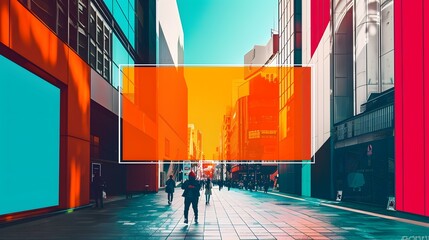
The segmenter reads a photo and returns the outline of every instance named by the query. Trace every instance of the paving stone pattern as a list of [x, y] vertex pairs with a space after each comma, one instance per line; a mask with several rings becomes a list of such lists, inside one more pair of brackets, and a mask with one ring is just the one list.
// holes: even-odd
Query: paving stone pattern
[[205, 205], [205, 200], [202, 194], [199, 203], [199, 224], [194, 223], [192, 207], [189, 214], [190, 224], [184, 224], [183, 212], [184, 206], [181, 189], [177, 189], [174, 195], [174, 201], [170, 207], [167, 203], [167, 194], [163, 192], [141, 196], [136, 198], [120, 200], [107, 203], [103, 209], [94, 209], [90, 208], [0, 228], [0, 239], [92, 239], [96, 240], [119, 239], [253, 239], [413, 239], [413, 237], [429, 237], [429, 228], [351, 212], [318, 205], [314, 203], [296, 200], [274, 195], [235, 189], [229, 191], [225, 188], [220, 191], [215, 187], [210, 205]]

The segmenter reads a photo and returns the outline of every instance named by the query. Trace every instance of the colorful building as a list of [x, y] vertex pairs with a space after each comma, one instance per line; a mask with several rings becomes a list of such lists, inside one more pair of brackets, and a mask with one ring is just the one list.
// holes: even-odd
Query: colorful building
[[[119, 142], [118, 127], [125, 123], [119, 116], [119, 90], [132, 78], [118, 65], [149, 64], [154, 65], [170, 52], [173, 59], [183, 59], [183, 38], [175, 38], [166, 33], [171, 26], [159, 19], [159, 12], [166, 11], [170, 14], [178, 9], [170, 4], [157, 11], [156, 1], [139, 0], [123, 2], [116, 0], [109, 1], [83, 0], [76, 1], [56, 0], [50, 5], [44, 1], [24, 0], [6, 0], [0, 2], [0, 57], [2, 71], [5, 77], [1, 78], [2, 84], [13, 91], [1, 95], [1, 109], [4, 114], [1, 118], [1, 178], [0, 189], [7, 197], [1, 199], [0, 219], [10, 220], [56, 210], [80, 207], [90, 204], [92, 176], [99, 173], [108, 184], [108, 195], [123, 194], [130, 191], [157, 191], [159, 186], [158, 165], [119, 164]], [[156, 79], [139, 82], [135, 89], [141, 91], [138, 98], [134, 99], [137, 104], [150, 102], [155, 104], [140, 105], [140, 111], [144, 113], [146, 122], [159, 127], [155, 132], [148, 130], [135, 132], [145, 141], [140, 150], [155, 160], [166, 158], [157, 151], [164, 151], [159, 142], [170, 141], [171, 153], [186, 156], [186, 137], [187, 115], [187, 95], [186, 85], [182, 77], [182, 82], [176, 84], [182, 87], [169, 97], [180, 100], [182, 115], [174, 117], [178, 125], [173, 125], [176, 134], [164, 133], [165, 128], [161, 126], [159, 117], [171, 121], [171, 116], [162, 115], [168, 108], [159, 98], [168, 93], [172, 84], [166, 83], [156, 87]], [[163, 26], [164, 39], [157, 29], [158, 25]], [[12, 184], [5, 185], [7, 179], [15, 179]], [[28, 196], [35, 196], [32, 201], [28, 201]]]
[[[330, 199], [334, 198], [337, 190], [343, 190], [345, 200], [385, 205], [390, 195], [396, 197], [396, 210], [428, 216], [429, 203], [427, 199], [427, 159], [424, 154], [425, 126], [425, 80], [424, 60], [427, 55], [423, 47], [427, 30], [423, 27], [428, 20], [423, 14], [425, 5], [423, 1], [411, 2], [400, 0], [349, 1], [289, 0], [281, 0], [279, 4], [280, 64], [310, 64], [315, 74], [313, 95], [315, 104], [312, 108], [317, 120], [314, 128], [315, 150], [311, 155], [316, 164], [286, 167], [290, 170], [280, 171], [280, 190], [305, 195]], [[295, 181], [281, 181], [291, 178]], [[291, 186], [281, 187], [289, 182]]]
[[[239, 96], [232, 114], [230, 143], [231, 159], [240, 161], [247, 160], [261, 162], [261, 160], [278, 160], [278, 142], [277, 138], [278, 130], [278, 86], [277, 69], [275, 66], [278, 49], [278, 35], [274, 32], [266, 46], [256, 46], [244, 56], [244, 76], [245, 82], [238, 88]], [[237, 180], [241, 178], [247, 178], [256, 181], [262, 180], [277, 169], [277, 164], [258, 166], [259, 167], [249, 172], [249, 166], [244, 167], [239, 165], [234, 165], [231, 167], [232, 177]]]

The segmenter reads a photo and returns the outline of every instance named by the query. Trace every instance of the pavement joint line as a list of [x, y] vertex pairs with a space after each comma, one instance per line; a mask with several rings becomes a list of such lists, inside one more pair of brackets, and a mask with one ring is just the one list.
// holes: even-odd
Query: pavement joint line
[[[425, 227], [429, 227], [429, 223], [426, 223], [418, 221], [402, 218], [385, 215], [366, 211], [362, 210], [355, 209], [347, 207], [339, 206], [320, 202], [319, 205], [322, 206], [339, 209], [341, 210], [358, 213], [366, 215], [378, 217], [382, 218], [410, 224], [412, 224]], [[303, 198], [294, 197], [276, 193], [267, 193], [269, 194], [291, 199], [308, 202], [311, 203], [318, 203], [314, 201], [310, 201]]]
[[[224, 203], [229, 205], [230, 208], [234, 211], [238, 218], [240, 216], [233, 206], [230, 201], [225, 201], [220, 204], [225, 208], [223, 205], [224, 205]], [[230, 212], [225, 213], [227, 214], [228, 218], [229, 219], [231, 223], [233, 223], [232, 219], [231, 220], [231, 215], [232, 213]], [[239, 235], [238, 234], [237, 228], [233, 225], [235, 224], [232, 224], [234, 230], [235, 234]], [[241, 216], [240, 219], [242, 219]]]
[[[249, 216], [249, 217], [253, 217], [252, 216], [248, 210], [255, 210], [253, 209], [243, 209], [245, 213], [246, 212]], [[245, 220], [241, 217], [241, 218], [245, 223], [247, 227], [249, 227]], [[261, 227], [269, 232], [266, 227], [266, 226], [261, 225], [263, 226]], [[272, 216], [273, 216], [273, 214], [269, 214]], [[251, 228], [250, 231], [251, 232], [252, 232]], [[270, 235], [272, 236], [271, 232]], [[257, 214], [256, 211], [255, 214]], [[237, 230], [236, 231], [238, 234]]]

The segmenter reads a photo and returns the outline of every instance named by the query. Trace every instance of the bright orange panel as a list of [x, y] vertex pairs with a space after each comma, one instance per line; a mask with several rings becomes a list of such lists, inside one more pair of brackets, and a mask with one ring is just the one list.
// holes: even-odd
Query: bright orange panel
[[67, 170], [68, 182], [66, 185], [66, 190], [68, 193], [68, 198], [66, 204], [67, 204], [66, 208], [71, 208], [88, 204], [90, 198], [89, 194], [90, 192], [89, 188], [90, 180], [90, 143], [86, 141], [72, 137], [68, 137], [67, 142]]
[[9, 0], [4, 0], [0, 1], [0, 42], [1, 42], [7, 46], [9, 46], [9, 4]]
[[[192, 123], [202, 132], [204, 153], [207, 159], [211, 159], [219, 149], [219, 144], [224, 115], [231, 114], [231, 122], [238, 124], [228, 135], [229, 146], [236, 148], [233, 152], [239, 152], [242, 159], [222, 159], [226, 160], [311, 160], [311, 69], [307, 67], [285, 67], [281, 69], [277, 67], [266, 67], [255, 70], [244, 79], [244, 74], [249, 72], [248, 67], [212, 66], [196, 66], [184, 67], [180, 70], [173, 66], [163, 66], [161, 67], [137, 67], [124, 69], [122, 95], [122, 114], [124, 122], [122, 131], [123, 161], [172, 160], [182, 161], [184, 154], [178, 153], [180, 144], [188, 141], [187, 124]], [[290, 72], [287, 82], [286, 107], [287, 111], [280, 116], [279, 95], [279, 71]], [[147, 148], [152, 140], [156, 140], [159, 152], [155, 158], [147, 154]], [[144, 117], [151, 119], [154, 114], [155, 118], [150, 127]], [[156, 129], [158, 134], [150, 134], [150, 129]], [[279, 134], [282, 130], [285, 137], [280, 139]], [[230, 113], [226, 112], [228, 108], [234, 110]]]
[[68, 135], [84, 139], [89, 141], [90, 135], [90, 67], [76, 54], [70, 49], [68, 65], [69, 72], [68, 91]]

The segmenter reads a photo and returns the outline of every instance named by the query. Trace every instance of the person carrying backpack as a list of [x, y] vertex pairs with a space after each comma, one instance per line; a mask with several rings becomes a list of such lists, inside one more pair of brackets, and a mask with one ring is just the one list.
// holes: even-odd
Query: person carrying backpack
[[196, 179], [196, 175], [192, 170], [189, 174], [189, 179], [184, 182], [181, 188], [185, 190], [184, 191], [182, 195], [185, 199], [184, 201], [185, 205], [184, 214], [184, 219], [185, 217], [184, 223], [188, 224], [188, 214], [191, 203], [194, 213], [195, 219], [195, 223], [198, 223], [198, 202], [200, 195], [200, 184]]
[[210, 196], [212, 195], [212, 191], [213, 185], [209, 178], [208, 177], [207, 182], [205, 186], [205, 191], [206, 201], [206, 205], [208, 205], [210, 201]]
[[173, 197], [174, 189], [176, 185], [175, 181], [173, 179], [173, 175], [170, 175], [168, 180], [166, 182], [166, 186], [165, 191], [167, 192], [168, 196], [168, 203], [170, 206], [173, 200]]

